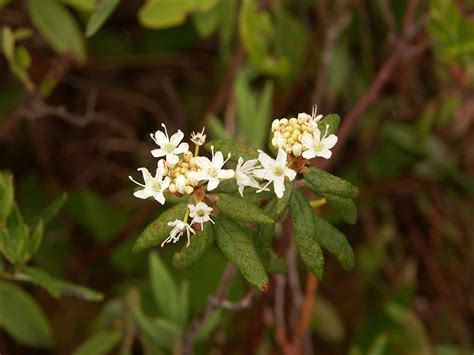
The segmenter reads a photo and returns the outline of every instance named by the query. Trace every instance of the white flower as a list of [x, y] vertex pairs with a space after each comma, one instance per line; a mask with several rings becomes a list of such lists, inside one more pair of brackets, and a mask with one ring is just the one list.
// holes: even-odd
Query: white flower
[[258, 158], [264, 169], [258, 169], [254, 171], [254, 175], [269, 182], [257, 192], [263, 191], [269, 184], [273, 182], [275, 194], [279, 198], [283, 197], [284, 189], [285, 191], [284, 182], [285, 176], [289, 178], [290, 181], [295, 179], [296, 175], [295, 171], [287, 167], [287, 155], [285, 151], [279, 148], [278, 153], [276, 160], [273, 159], [261, 150]]
[[176, 191], [182, 194], [184, 194], [185, 193], [186, 181], [187, 183], [186, 178], [184, 175], [179, 175], [176, 179], [175, 183], [176, 185]]
[[332, 155], [330, 149], [334, 147], [338, 139], [336, 135], [332, 134], [327, 137], [329, 125], [326, 125], [326, 131], [323, 137], [321, 139], [321, 133], [319, 129], [313, 130], [313, 135], [305, 134], [302, 138], [302, 144], [307, 150], [302, 153], [303, 158], [307, 159], [311, 159], [315, 157], [322, 157], [328, 160]]
[[161, 248], [162, 247], [167, 243], [171, 243], [170, 242], [176, 243], [184, 232], [186, 232], [188, 241], [186, 246], [188, 247], [190, 242], [190, 233], [195, 234], [195, 232], [190, 225], [180, 220], [176, 219], [176, 220], [169, 222], [168, 221], [168, 226], [172, 226], [173, 228], [170, 233], [169, 237], [161, 244]]
[[189, 147], [188, 143], [180, 143], [184, 137], [183, 131], [179, 130], [169, 138], [166, 127], [163, 123], [164, 133], [158, 130], [154, 135], [150, 134], [155, 143], [161, 147], [159, 149], [155, 149], [151, 151], [152, 155], [157, 158], [161, 157], [166, 156], [166, 160], [169, 164], [174, 165], [178, 163], [179, 159], [178, 154], [188, 151]]
[[133, 182], [144, 188], [135, 192], [134, 191], [134, 196], [142, 199], [146, 199], [152, 196], [160, 203], [163, 204], [165, 203], [165, 198], [163, 192], [167, 189], [170, 184], [169, 177], [163, 178], [164, 172], [164, 161], [160, 160], [157, 167], [155, 176], [153, 177], [146, 168], [139, 168], [138, 171], [141, 171], [144, 179], [144, 184], [140, 183], [135, 180], [130, 176], [129, 177]]
[[205, 128], [204, 126], [201, 132], [192, 132], [191, 137], [191, 141], [197, 145], [200, 146], [204, 145], [204, 144], [206, 140], [206, 135], [204, 134]]
[[244, 186], [248, 186], [253, 187], [258, 189], [260, 186], [258, 182], [255, 179], [253, 175], [253, 171], [257, 168], [258, 160], [256, 159], [249, 160], [244, 163], [243, 157], [239, 157], [238, 163], [235, 171], [236, 181], [238, 185], [238, 190], [241, 196], [243, 197]]
[[214, 149], [215, 148], [211, 147], [212, 151], [212, 161], [205, 157], [197, 157], [197, 164], [202, 170], [197, 173], [196, 176], [199, 181], [203, 180], [208, 181], [207, 190], [210, 191], [216, 188], [219, 184], [220, 180], [232, 178], [234, 175], [234, 171], [230, 169], [222, 169], [222, 168], [226, 161], [230, 158], [230, 153], [228, 159], [224, 160], [222, 152], [218, 151], [219, 152], [214, 153]]
[[200, 223], [201, 225], [201, 229], [203, 229], [203, 223], [210, 221], [213, 223], [215, 222], [210, 218], [210, 214], [213, 210], [213, 208], [209, 207], [206, 203], [202, 202], [197, 203], [199, 204], [194, 205], [190, 204], [188, 205], [189, 211], [189, 216], [193, 219], [191, 223], [192, 224], [196, 223]]

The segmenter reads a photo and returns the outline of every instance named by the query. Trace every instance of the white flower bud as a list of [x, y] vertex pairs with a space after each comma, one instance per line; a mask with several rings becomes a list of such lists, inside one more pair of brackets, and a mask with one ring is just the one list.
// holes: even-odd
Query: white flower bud
[[168, 190], [169, 188], [170, 193], [176, 193], [176, 185], [173, 183], [170, 184]]
[[279, 130], [280, 126], [280, 123], [278, 119], [275, 119], [272, 123], [272, 124], [271, 128], [273, 132]]
[[294, 156], [298, 157], [301, 156], [302, 152], [302, 145], [298, 143], [295, 143], [292, 148], [292, 152]]
[[288, 119], [286, 118], [284, 118], [280, 120], [280, 126], [283, 125], [287, 125], [288, 123]]
[[189, 161], [193, 156], [193, 153], [191, 151], [187, 151], [183, 153], [183, 157], [185, 161]]
[[194, 188], [193, 187], [188, 185], [188, 187], [187, 185], [184, 189], [184, 192], [188, 195], [192, 194], [194, 190]]
[[293, 125], [297, 123], [297, 119], [295, 118], [291, 118], [289, 121], [290, 124]]

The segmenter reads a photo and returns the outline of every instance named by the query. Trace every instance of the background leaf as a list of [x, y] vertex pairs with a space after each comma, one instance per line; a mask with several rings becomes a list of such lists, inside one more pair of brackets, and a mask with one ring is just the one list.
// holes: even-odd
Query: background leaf
[[214, 245], [215, 237], [211, 226], [209, 225], [191, 237], [189, 246], [183, 246], [180, 252], [175, 253], [173, 259], [173, 264], [176, 268], [181, 269], [186, 268], [194, 264], [198, 260], [203, 257], [208, 250]]
[[86, 36], [89, 37], [93, 36], [101, 27], [105, 22], [112, 14], [121, 1], [119, 0], [98, 0], [95, 7], [93, 12], [87, 24], [86, 29]]
[[73, 355], [104, 355], [108, 354], [120, 343], [122, 336], [122, 332], [114, 329], [115, 330], [108, 330], [102, 331], [92, 336], [88, 339], [77, 349], [73, 353]]
[[264, 213], [259, 207], [252, 203], [240, 197], [236, 197], [228, 194], [222, 193], [217, 193], [216, 195], [218, 198], [216, 205], [219, 209], [221, 213], [232, 219], [244, 222], [257, 223], [269, 224], [273, 224], [274, 222], [271, 217]]

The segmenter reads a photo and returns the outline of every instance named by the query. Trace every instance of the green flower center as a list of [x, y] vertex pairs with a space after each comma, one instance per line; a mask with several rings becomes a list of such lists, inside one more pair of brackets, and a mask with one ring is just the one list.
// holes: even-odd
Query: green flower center
[[173, 144], [169, 143], [167, 143], [164, 148], [164, 149], [167, 153], [171, 153], [173, 152], [175, 148]]
[[206, 213], [205, 212], [204, 210], [198, 210], [197, 212], [197, 216], [202, 217], [204, 217]]
[[275, 176], [281, 176], [284, 172], [282, 168], [280, 167], [275, 167], [273, 171]]
[[161, 184], [158, 182], [154, 182], [152, 186], [153, 191], [158, 192], [161, 190]]
[[212, 167], [208, 169], [208, 174], [212, 177], [216, 177], [218, 173], [218, 170], [216, 168]]
[[324, 145], [320, 142], [316, 143], [314, 145], [314, 150], [317, 152], [319, 152], [323, 150], [324, 149]]

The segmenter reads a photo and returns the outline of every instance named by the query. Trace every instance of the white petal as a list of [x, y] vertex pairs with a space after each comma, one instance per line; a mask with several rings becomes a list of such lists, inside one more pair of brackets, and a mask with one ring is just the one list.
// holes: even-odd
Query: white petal
[[223, 166], [224, 162], [223, 153], [219, 151], [215, 153], [213, 158], [212, 163], [216, 168], [220, 168]]
[[153, 194], [153, 196], [157, 202], [158, 201], [161, 204], [163, 205], [165, 202], [165, 198], [162, 192], [157, 192]]
[[258, 169], [253, 171], [253, 175], [259, 178], [267, 180], [273, 180], [273, 174], [271, 174], [268, 170], [264, 169]]
[[210, 178], [208, 182], [207, 189], [209, 191], [214, 190], [219, 184], [219, 179], [215, 178]]
[[145, 183], [145, 185], [149, 185], [153, 180], [153, 178], [149, 172], [148, 169], [144, 168], [142, 168], [136, 169], [141, 172]]
[[170, 142], [169, 141], [165, 134], [162, 131], [158, 130], [157, 132], [156, 130], [154, 137], [155, 141], [159, 146], [163, 146]]
[[170, 143], [174, 145], [173, 146], [177, 147], [184, 137], [184, 133], [180, 130], [179, 130], [174, 134], [172, 135], [170, 139]]
[[332, 152], [328, 149], [323, 149], [322, 151], [318, 153], [318, 156], [322, 157], [326, 159], [327, 159], [331, 158], [332, 154]]
[[134, 192], [133, 195], [138, 198], [142, 199], [146, 199], [153, 195], [152, 191], [150, 189], [146, 188], [145, 189], [139, 190]]
[[302, 157], [306, 159], [311, 159], [315, 157], [316, 157], [316, 155], [313, 149], [309, 149], [307, 150], [302, 153]]
[[233, 177], [235, 173], [234, 170], [228, 169], [223, 169], [218, 172], [218, 178], [221, 179], [229, 179]]
[[187, 143], [181, 143], [178, 147], [174, 149], [174, 153], [176, 154], [180, 154], [185, 152], [189, 150], [189, 144]]
[[327, 149], [329, 149], [333, 148], [336, 144], [338, 140], [337, 136], [333, 134], [331, 134], [331, 135], [324, 139], [323, 142], [323, 143]]
[[279, 198], [283, 197], [284, 191], [285, 190], [284, 183], [284, 177], [282, 176], [274, 180], [274, 188], [276, 196]]
[[279, 165], [286, 165], [287, 161], [287, 154], [284, 150], [280, 149], [278, 150], [278, 154], [276, 160], [276, 161], [278, 164]]
[[163, 149], [159, 148], [160, 149], [155, 149], [151, 151], [151, 154], [156, 158], [162, 157], [166, 155], [167, 154]]
[[179, 161], [179, 157], [177, 155], [173, 154], [167, 154], [166, 157], [166, 161], [170, 164], [172, 165], [176, 165]]
[[269, 167], [273, 165], [274, 161], [269, 155], [262, 151], [260, 151], [258, 158], [258, 159], [265, 168]]
[[238, 190], [241, 196], [243, 197], [244, 185], [239, 185]]
[[196, 159], [197, 164], [201, 169], [206, 170], [211, 166], [211, 161], [206, 157], [197, 157], [197, 161]]
[[301, 141], [302, 145], [309, 149], [311, 149], [313, 145], [313, 137], [310, 135], [306, 133], [302, 136]]
[[297, 174], [296, 171], [293, 170], [289, 168], [286, 168], [285, 171], [285, 176], [287, 176], [288, 177], [290, 181], [294, 180]]

